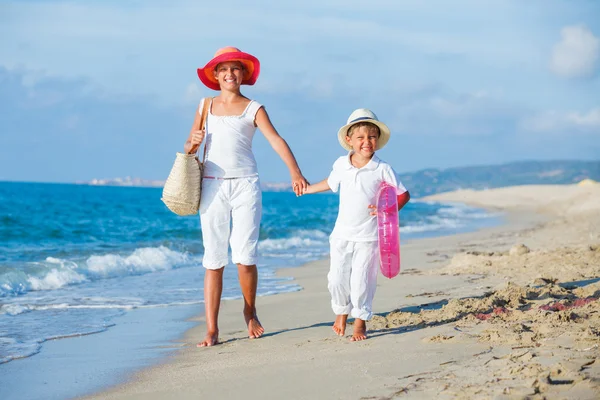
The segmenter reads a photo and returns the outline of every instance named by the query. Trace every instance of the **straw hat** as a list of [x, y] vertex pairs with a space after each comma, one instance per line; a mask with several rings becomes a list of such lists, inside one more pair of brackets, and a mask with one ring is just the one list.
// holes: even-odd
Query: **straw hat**
[[256, 82], [260, 72], [260, 63], [257, 58], [234, 47], [225, 47], [218, 50], [217, 51], [212, 59], [202, 68], [198, 68], [197, 72], [200, 79], [208, 88], [215, 90], [220, 90], [220, 86], [217, 80], [214, 76], [214, 68], [220, 63], [230, 61], [240, 61], [245, 67], [245, 75], [241, 84], [252, 85]]
[[367, 109], [361, 108], [352, 112], [347, 121], [347, 124], [340, 128], [338, 132], [338, 138], [339, 142], [344, 149], [351, 151], [352, 147], [348, 143], [345, 138], [347, 135], [351, 126], [361, 122], [368, 122], [377, 126], [380, 130], [380, 134], [375, 151], [383, 148], [389, 140], [390, 136], [390, 130], [384, 123], [380, 122], [375, 114]]

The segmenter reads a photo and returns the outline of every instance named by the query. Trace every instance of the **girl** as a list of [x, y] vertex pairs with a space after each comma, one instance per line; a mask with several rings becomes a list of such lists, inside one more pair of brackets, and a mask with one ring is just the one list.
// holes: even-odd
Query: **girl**
[[224, 265], [228, 264], [228, 243], [231, 247], [232, 262], [237, 264], [240, 284], [244, 300], [244, 316], [250, 338], [258, 338], [265, 332], [258, 319], [255, 304], [257, 285], [257, 249], [262, 208], [262, 195], [259, 183], [257, 166], [252, 150], [252, 140], [257, 126], [289, 169], [294, 192], [299, 196], [308, 185], [287, 143], [274, 128], [263, 106], [257, 102], [242, 95], [239, 88], [244, 84], [253, 85], [260, 74], [260, 64], [257, 58], [234, 47], [226, 47], [217, 51], [214, 57], [202, 68], [197, 69], [199, 78], [209, 88], [220, 92], [216, 97], [203, 100], [210, 101], [205, 130], [199, 130], [203, 101], [197, 113], [192, 129], [184, 147], [185, 153], [195, 153], [206, 137], [200, 212], [204, 249], [203, 265], [206, 270], [204, 281], [204, 289], [207, 332], [199, 347], [211, 346], [218, 343], [218, 315], [222, 290]]

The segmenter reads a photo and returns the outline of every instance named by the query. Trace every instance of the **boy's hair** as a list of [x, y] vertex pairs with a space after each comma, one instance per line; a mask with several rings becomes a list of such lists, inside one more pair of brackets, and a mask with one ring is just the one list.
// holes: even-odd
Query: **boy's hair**
[[381, 134], [380, 130], [378, 126], [370, 122], [358, 122], [350, 127], [347, 132], [347, 136], [351, 137], [352, 134], [354, 130], [359, 128], [362, 127], [366, 127], [370, 129], [368, 130], [376, 130], [379, 138]]

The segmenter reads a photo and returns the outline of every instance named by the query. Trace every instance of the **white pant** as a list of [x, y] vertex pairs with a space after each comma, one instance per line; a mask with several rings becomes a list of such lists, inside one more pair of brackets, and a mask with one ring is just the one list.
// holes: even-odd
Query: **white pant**
[[333, 311], [336, 315], [347, 315], [364, 320], [369, 320], [372, 316], [372, 303], [376, 288], [376, 283], [380, 260], [377, 241], [365, 242], [354, 242], [330, 237], [330, 270], [328, 274], [328, 286], [331, 296], [331, 303]]
[[258, 261], [258, 244], [260, 224], [262, 212], [262, 195], [258, 176], [229, 179], [215, 179], [203, 178], [202, 183], [202, 188], [200, 208], [200, 217], [204, 248], [203, 266], [208, 269], [218, 269], [228, 264], [228, 244], [231, 248], [232, 262], [236, 264], [255, 265]]

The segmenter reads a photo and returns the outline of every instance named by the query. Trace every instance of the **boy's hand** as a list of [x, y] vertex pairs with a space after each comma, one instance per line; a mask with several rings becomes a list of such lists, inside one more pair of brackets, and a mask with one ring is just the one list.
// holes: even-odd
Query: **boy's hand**
[[312, 194], [326, 191], [330, 190], [330, 188], [327, 182], [327, 179], [324, 180], [315, 184], [307, 184], [300, 193], [300, 195], [307, 194]]
[[368, 208], [372, 210], [370, 213], [370, 215], [375, 216], [377, 215], [377, 206], [375, 205], [369, 205]]
[[302, 191], [301, 195], [307, 194], [311, 194], [316, 193], [315, 190], [315, 185], [312, 185], [310, 184]]

